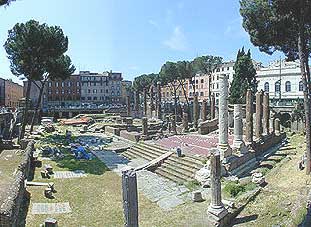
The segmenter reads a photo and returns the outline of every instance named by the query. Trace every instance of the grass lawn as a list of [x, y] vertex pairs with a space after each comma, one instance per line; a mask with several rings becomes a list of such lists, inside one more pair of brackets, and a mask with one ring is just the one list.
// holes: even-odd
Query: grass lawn
[[[104, 164], [96, 158], [90, 161], [83, 160], [79, 161], [74, 159], [68, 153], [64, 159], [58, 162], [52, 161], [43, 161], [43, 164], [52, 164], [54, 171], [82, 169], [86, 171], [87, 177], [71, 179], [56, 179], [52, 178], [48, 180], [42, 179], [40, 175], [41, 168], [36, 169], [34, 177], [34, 181], [46, 182], [51, 181], [55, 183], [55, 188], [57, 192], [54, 199], [49, 199], [45, 198], [43, 193], [44, 187], [32, 186], [27, 188], [30, 194], [30, 202], [27, 215], [26, 220], [26, 226], [38, 226], [43, 223], [45, 218], [52, 217], [58, 220], [59, 226], [74, 227], [78, 226], [97, 227], [106, 227], [123, 226], [123, 213], [121, 187], [121, 178], [113, 172], [108, 170]], [[181, 205], [171, 211], [164, 211], [157, 206], [157, 204], [151, 202], [139, 193], [139, 226], [153, 227], [200, 226], [206, 216], [206, 212], [209, 202], [207, 201], [200, 203], [189, 203]], [[44, 203], [69, 202], [72, 209], [72, 213], [66, 214], [42, 215], [32, 215], [31, 210], [32, 204], [37, 202]], [[50, 145], [54, 146], [56, 142], [54, 137], [48, 136], [44, 141]], [[63, 137], [58, 137], [58, 144], [62, 145], [66, 144]], [[25, 211], [27, 212], [26, 206]]]
[[274, 225], [287, 226], [297, 226], [303, 219], [306, 212], [306, 207], [307, 194], [310, 189], [310, 176], [306, 176], [305, 171], [298, 170], [297, 165], [303, 154], [305, 149], [305, 140], [304, 136], [299, 135], [295, 135], [289, 138], [291, 146], [296, 149], [288, 150], [278, 151], [275, 157], [280, 156], [284, 153], [290, 153], [288, 157], [276, 164], [276, 167], [267, 172], [266, 177], [268, 184], [256, 198], [249, 204], [245, 208], [240, 215], [241, 220], [245, 220], [249, 219], [251, 221], [235, 225], [236, 226], [270, 226]]

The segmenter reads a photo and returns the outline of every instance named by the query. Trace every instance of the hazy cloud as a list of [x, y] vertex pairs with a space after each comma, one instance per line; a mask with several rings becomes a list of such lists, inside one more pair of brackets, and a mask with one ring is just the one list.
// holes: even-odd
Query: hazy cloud
[[158, 29], [160, 28], [159, 24], [155, 21], [151, 19], [148, 21], [148, 23]]
[[173, 31], [169, 39], [164, 41], [163, 44], [168, 47], [174, 50], [183, 51], [187, 49], [187, 43], [186, 38], [183, 32], [181, 27], [180, 26], [176, 26]]

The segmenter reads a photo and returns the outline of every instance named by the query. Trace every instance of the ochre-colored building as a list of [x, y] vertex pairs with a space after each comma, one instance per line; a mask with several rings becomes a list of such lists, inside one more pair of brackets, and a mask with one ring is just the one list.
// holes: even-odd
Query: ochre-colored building
[[4, 90], [5, 100], [4, 98], [5, 103], [4, 103], [6, 107], [14, 108], [18, 107], [19, 103], [19, 100], [23, 98], [23, 86], [20, 85], [16, 83], [11, 80], [5, 80], [4, 83]]

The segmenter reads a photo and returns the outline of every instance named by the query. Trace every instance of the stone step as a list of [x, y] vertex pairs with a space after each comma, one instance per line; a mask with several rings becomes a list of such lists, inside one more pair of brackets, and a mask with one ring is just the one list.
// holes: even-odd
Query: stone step
[[167, 172], [165, 169], [159, 168], [157, 168], [154, 172], [159, 175], [170, 180], [179, 184], [179, 183], [183, 183], [189, 180], [189, 179], [183, 177], [175, 176], [176, 175], [169, 173], [171, 172]]
[[[196, 164], [202, 167], [203, 167], [202, 160], [196, 157], [195, 158], [191, 156], [177, 157], [176, 153], [175, 155], [174, 153], [170, 158], [177, 160], [182, 159], [183, 161], [187, 161], [193, 164]], [[149, 149], [147, 150], [151, 150], [157, 152], [162, 153], [162, 154], [167, 152], [168, 150], [157, 145], [151, 144], [139, 143], [139, 146], [144, 147]]]
[[177, 173], [176, 171], [172, 171], [171, 169], [162, 167], [160, 167], [155, 170], [155, 173], [160, 174], [160, 175], [169, 179], [176, 179], [172, 181], [174, 181], [179, 183], [183, 183], [187, 181], [191, 180], [191, 177], [186, 176], [181, 173]]
[[160, 156], [166, 153], [167, 152], [169, 151], [165, 151], [161, 152], [159, 151], [146, 146], [142, 146], [136, 145], [132, 147], [134, 148], [145, 151], [149, 153], [151, 153], [157, 156]]
[[177, 168], [185, 170], [185, 171], [194, 172], [198, 171], [201, 168], [191, 165], [192, 166], [187, 165], [177, 162], [173, 161], [168, 158], [169, 159], [165, 160], [165, 164], [166, 163], [172, 166], [176, 166]]
[[174, 154], [167, 159], [173, 162], [181, 164], [191, 168], [195, 168], [199, 169], [203, 167], [203, 162], [199, 163], [190, 159], [186, 157], [176, 157], [178, 156]]
[[138, 147], [134, 147], [136, 146], [133, 147], [129, 150], [133, 150], [141, 154], [151, 158], [154, 159], [160, 156], [161, 155], [157, 154], [151, 152], [147, 150], [142, 149]]
[[121, 155], [130, 160], [130, 159], [134, 159], [137, 158], [128, 152], [124, 152], [122, 153], [121, 154]]
[[[201, 163], [203, 159], [203, 158], [198, 157], [194, 155], [188, 155], [187, 153], [187, 157], [188, 157], [197, 161]], [[168, 149], [163, 147], [163, 146], [156, 144], [147, 144], [150, 145], [152, 147], [165, 150], [169, 150]]]
[[195, 171], [191, 171], [180, 168], [179, 167], [175, 165], [171, 165], [167, 163], [164, 162], [159, 168], [163, 168], [168, 169], [173, 172], [177, 174], [182, 174], [182, 175], [187, 177], [189, 178], [193, 178], [194, 176]]
[[150, 161], [153, 159], [154, 159], [154, 158], [148, 155], [146, 155], [138, 151], [131, 149], [130, 149], [126, 151], [125, 155], [129, 155], [132, 156], [132, 160], [134, 158], [142, 158], [147, 160]]

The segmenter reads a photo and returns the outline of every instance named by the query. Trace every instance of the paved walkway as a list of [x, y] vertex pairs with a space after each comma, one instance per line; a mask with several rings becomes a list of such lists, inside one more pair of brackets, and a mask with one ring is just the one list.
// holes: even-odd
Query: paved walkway
[[[179, 205], [191, 200], [191, 192], [183, 185], [179, 185], [150, 171], [142, 170], [137, 172], [137, 176], [138, 190], [142, 193], [149, 199], [153, 202], [157, 202], [158, 206], [165, 210], [170, 210], [174, 208]], [[130, 161], [124, 157], [119, 155], [114, 152], [108, 151], [93, 151], [94, 155], [96, 155], [99, 159], [105, 163], [107, 167], [121, 176], [121, 172], [123, 168], [128, 166], [135, 167], [139, 166], [143, 164], [147, 163], [147, 161], [143, 159], [134, 159]]]

